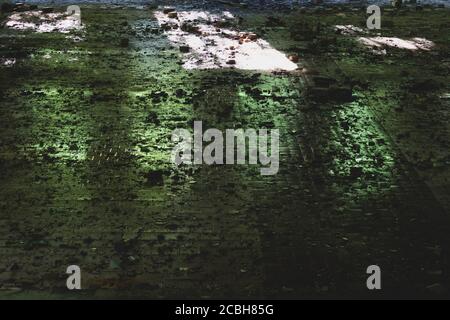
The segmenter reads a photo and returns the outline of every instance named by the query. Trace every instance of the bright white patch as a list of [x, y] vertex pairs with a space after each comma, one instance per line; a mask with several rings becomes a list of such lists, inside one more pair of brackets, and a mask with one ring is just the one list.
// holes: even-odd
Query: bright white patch
[[376, 48], [380, 48], [391, 47], [396, 48], [416, 51], [417, 50], [422, 50], [429, 51], [434, 46], [434, 42], [421, 38], [415, 38], [408, 40], [401, 39], [396, 37], [360, 37], [359, 40], [361, 43], [369, 47]]
[[[423, 50], [427, 51], [431, 50], [434, 46], [433, 42], [423, 38], [414, 38], [407, 40], [402, 39], [395, 37], [383, 37], [379, 36], [377, 37], [359, 37], [358, 41], [367, 47], [370, 47], [374, 53], [381, 54], [386, 54], [386, 48], [390, 47], [395, 48], [409, 50]], [[353, 36], [367, 34], [367, 31], [358, 27], [351, 25], [336, 25], [333, 29], [344, 35]]]
[[219, 22], [225, 22], [235, 18], [230, 12], [224, 12], [221, 14], [214, 14], [204, 11], [177, 11], [177, 18], [169, 18], [168, 15], [158, 10], [155, 14], [160, 26], [171, 26], [171, 29], [165, 31], [168, 36], [169, 40], [178, 45], [189, 47], [189, 52], [184, 53], [184, 67], [187, 69], [211, 69], [232, 67], [247, 70], [263, 70], [267, 71], [278, 70], [292, 71], [298, 68], [297, 64], [291, 61], [281, 52], [271, 47], [267, 41], [257, 38], [255, 34], [253, 39], [244, 39], [247, 34], [229, 29], [213, 26]]
[[45, 14], [40, 11], [29, 11], [10, 15], [7, 19], [5, 26], [12, 29], [21, 30], [32, 30], [39, 33], [54, 32], [68, 33], [73, 30], [78, 30], [82, 28], [79, 23], [79, 20], [74, 16], [68, 15], [65, 13], [51, 13]]
[[[435, 45], [433, 42], [423, 38], [414, 38], [407, 40], [401, 39], [397, 37], [383, 37], [381, 36], [369, 37], [363, 36], [365, 37], [359, 37], [358, 41], [364, 45], [373, 49], [373, 52], [377, 54], [386, 54], [386, 48], [390, 47], [392, 48], [396, 48], [415, 51], [420, 50], [428, 51], [432, 49]], [[335, 30], [344, 35], [354, 36], [361, 35], [369, 33], [361, 28], [350, 25], [335, 25]]]
[[354, 35], [359, 34], [366, 33], [363, 29], [352, 25], [336, 25], [334, 28], [336, 31], [344, 35]]
[[0, 59], [0, 65], [6, 66], [7, 67], [11, 67], [16, 64], [16, 59], [14, 58], [8, 58], [6, 59]]

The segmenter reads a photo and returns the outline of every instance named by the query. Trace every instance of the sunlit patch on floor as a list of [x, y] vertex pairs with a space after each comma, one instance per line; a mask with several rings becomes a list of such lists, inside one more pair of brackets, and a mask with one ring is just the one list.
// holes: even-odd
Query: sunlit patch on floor
[[157, 11], [155, 15], [160, 25], [165, 31], [171, 41], [179, 46], [184, 55], [183, 66], [187, 69], [202, 69], [235, 68], [247, 70], [263, 70], [268, 71], [279, 70], [292, 71], [298, 68], [297, 64], [289, 60], [287, 56], [274, 48], [266, 41], [251, 33], [242, 32], [222, 27], [234, 19], [233, 15], [227, 11], [220, 14], [213, 14], [203, 11], [177, 11], [167, 12]]
[[434, 46], [433, 42], [423, 38], [413, 38], [409, 40], [406, 40], [395, 37], [383, 37], [377, 36], [379, 37], [360, 37], [358, 41], [366, 46], [378, 50], [383, 49], [387, 47], [396, 48], [415, 51], [419, 50], [430, 51]]
[[39, 33], [54, 32], [69, 33], [70, 31], [79, 30], [83, 27], [79, 25], [79, 20], [74, 16], [69, 15], [65, 13], [44, 13], [41, 11], [26, 11], [28, 12], [15, 13], [9, 16], [5, 24], [5, 27], [17, 30], [31, 30]]
[[386, 48], [395, 48], [414, 51], [430, 51], [435, 45], [433, 42], [426, 39], [417, 37], [410, 39], [406, 40], [396, 37], [384, 37], [379, 35], [371, 37], [365, 36], [368, 32], [362, 28], [351, 25], [336, 25], [334, 28], [336, 32], [343, 35], [352, 36], [360, 36], [357, 41], [367, 47], [372, 49], [374, 53], [379, 54], [387, 54]]

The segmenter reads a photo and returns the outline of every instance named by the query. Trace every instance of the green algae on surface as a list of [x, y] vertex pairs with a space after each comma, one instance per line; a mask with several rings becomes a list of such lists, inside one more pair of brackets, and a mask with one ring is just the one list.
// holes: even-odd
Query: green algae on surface
[[[259, 33], [279, 50], [300, 56], [301, 66], [353, 88], [353, 102], [317, 101], [306, 96], [308, 76], [302, 73], [266, 73], [234, 70], [188, 71], [182, 68], [180, 50], [172, 46], [162, 33], [153, 33], [156, 23], [149, 10], [89, 7], [82, 8], [85, 30], [75, 38], [55, 33], [43, 34], [1, 29], [0, 57], [17, 58], [14, 67], [0, 67], [0, 210], [3, 253], [0, 258], [1, 289], [6, 293], [27, 298], [65, 296], [65, 267], [75, 263], [83, 267], [83, 298], [145, 297], [150, 298], [186, 297], [225, 298], [365, 296], [365, 267], [376, 262], [386, 268], [386, 294], [397, 296], [426, 294], [430, 282], [446, 282], [445, 275], [435, 278], [433, 271], [446, 270], [445, 232], [432, 228], [434, 222], [425, 212], [441, 212], [441, 206], [415, 172], [429, 172], [428, 160], [434, 164], [432, 170], [448, 170], [448, 101], [436, 97], [448, 91], [448, 34], [435, 31], [447, 24], [445, 10], [398, 14], [387, 11], [385, 35], [425, 37], [435, 42], [439, 49], [420, 55], [394, 50], [385, 57], [376, 56], [347, 37], [334, 34], [334, 24], [364, 25], [364, 13], [359, 11], [293, 12], [275, 20], [272, 13], [243, 12], [242, 28]], [[281, 169], [275, 177], [261, 177], [256, 166], [174, 166], [170, 161], [172, 129], [191, 128], [195, 120], [203, 120], [205, 128], [279, 128]], [[427, 148], [434, 156], [421, 159], [414, 156], [415, 148]], [[421, 91], [420, 80], [432, 79], [437, 83]], [[432, 134], [439, 135], [439, 144], [434, 144]], [[430, 20], [431, 28], [423, 28], [423, 22]]]

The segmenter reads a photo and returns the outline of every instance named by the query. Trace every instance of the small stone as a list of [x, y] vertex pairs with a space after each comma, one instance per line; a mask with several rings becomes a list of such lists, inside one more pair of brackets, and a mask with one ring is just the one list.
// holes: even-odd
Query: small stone
[[288, 56], [289, 60], [295, 63], [298, 63], [299, 61], [299, 56], [294, 54], [292, 55], [290, 55]]
[[252, 41], [256, 41], [258, 38], [258, 36], [256, 35], [257, 34], [251, 33], [246, 37]]
[[199, 27], [189, 23], [185, 23], [181, 25], [181, 30], [185, 32], [196, 34], [198, 34], [198, 35], [202, 33]]
[[176, 12], [170, 12], [169, 14], [168, 12], [168, 17], [172, 19], [177, 19], [178, 17], [178, 13]]

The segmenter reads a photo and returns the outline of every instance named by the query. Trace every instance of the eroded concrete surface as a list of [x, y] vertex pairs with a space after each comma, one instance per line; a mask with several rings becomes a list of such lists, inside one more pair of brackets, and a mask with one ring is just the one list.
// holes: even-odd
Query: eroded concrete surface
[[[356, 37], [335, 32], [336, 24], [365, 28], [365, 12], [352, 6], [330, 8], [316, 7], [279, 12], [224, 6], [241, 18], [226, 27], [253, 32], [287, 55], [298, 56], [299, 70], [288, 72], [245, 71], [236, 69], [185, 70], [181, 50], [170, 41], [154, 16], [154, 8], [100, 5], [83, 5], [82, 9], [83, 29], [64, 34], [56, 32], [42, 33], [4, 28], [0, 30], [0, 297], [5, 298], [115, 298], [119, 297], [164, 298], [435, 297], [448, 296], [449, 282], [450, 207], [449, 188], [449, 92], [449, 9], [429, 7], [384, 10], [381, 35], [368, 33], [375, 37], [424, 38], [436, 45], [429, 51], [387, 47], [381, 54], [359, 43]], [[231, 128], [279, 128], [281, 133], [281, 170], [276, 176], [262, 177], [257, 166], [203, 166], [174, 168], [170, 162], [170, 134], [174, 128], [192, 128], [193, 120], [203, 120], [204, 127]], [[82, 292], [67, 292], [65, 270], [71, 263], [82, 267]], [[366, 290], [366, 267], [373, 264], [381, 266], [383, 291], [375, 293]]]

